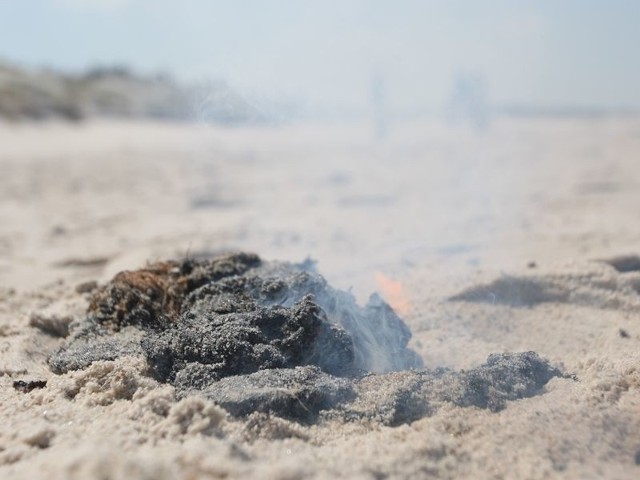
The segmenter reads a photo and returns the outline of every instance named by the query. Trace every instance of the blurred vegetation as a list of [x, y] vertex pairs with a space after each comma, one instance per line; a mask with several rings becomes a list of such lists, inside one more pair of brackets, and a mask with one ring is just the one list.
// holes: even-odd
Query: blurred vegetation
[[38, 120], [57, 118], [75, 121], [96, 117], [125, 118], [147, 118], [183, 121], [201, 121], [228, 124], [264, 122], [266, 120], [253, 105], [231, 89], [225, 82], [214, 82], [206, 84], [186, 86], [179, 84], [168, 75], [140, 76], [124, 66], [95, 67], [81, 74], [71, 75], [47, 69], [31, 70], [0, 62], [0, 117], [11, 121]]

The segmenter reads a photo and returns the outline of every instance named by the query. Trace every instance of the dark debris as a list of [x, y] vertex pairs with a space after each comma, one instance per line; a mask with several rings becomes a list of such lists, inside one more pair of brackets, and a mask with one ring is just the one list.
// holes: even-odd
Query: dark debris
[[21, 380], [17, 380], [13, 382], [13, 388], [18, 391], [22, 393], [28, 393], [36, 389], [40, 389], [45, 388], [47, 384], [47, 380], [33, 380], [27, 381]]
[[412, 334], [407, 326], [381, 298], [374, 294], [364, 307], [357, 305], [352, 294], [331, 288], [307, 263], [300, 265], [261, 261], [256, 255], [239, 253], [202, 260], [171, 261], [152, 264], [140, 270], [121, 272], [110, 282], [92, 292], [86, 318], [71, 333], [65, 344], [50, 356], [49, 365], [56, 374], [85, 368], [97, 360], [112, 360], [128, 355], [146, 358], [151, 376], [174, 385], [179, 396], [198, 394], [207, 396], [236, 416], [246, 416], [256, 412], [306, 423], [336, 415], [344, 420], [364, 418], [392, 426], [410, 422], [431, 414], [444, 402], [499, 411], [507, 401], [537, 395], [550, 378], [561, 374], [533, 352], [489, 356], [486, 364], [468, 371], [424, 370], [419, 356], [407, 346]]

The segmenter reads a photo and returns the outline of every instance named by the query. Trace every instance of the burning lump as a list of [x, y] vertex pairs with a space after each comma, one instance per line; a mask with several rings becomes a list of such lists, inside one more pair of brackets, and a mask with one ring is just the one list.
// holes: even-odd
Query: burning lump
[[[419, 393], [423, 385], [456, 383], [454, 403], [474, 405], [479, 389], [489, 390], [487, 371], [461, 373], [423, 370], [420, 356], [407, 347], [411, 334], [407, 326], [379, 296], [373, 295], [364, 307], [357, 305], [352, 294], [334, 289], [307, 264], [298, 265], [263, 261], [255, 255], [239, 253], [201, 261], [161, 262], [136, 271], [121, 272], [110, 282], [93, 293], [86, 317], [61, 347], [49, 359], [50, 368], [57, 374], [82, 369], [99, 360], [114, 360], [124, 355], [144, 357], [153, 376], [158, 380], [175, 386], [180, 397], [195, 393], [205, 395], [223, 406], [233, 415], [242, 416], [259, 410], [300, 421], [314, 421], [323, 410], [340, 409], [344, 415], [380, 418], [383, 423], [393, 424], [406, 417], [407, 421], [428, 413], [434, 400], [428, 392]], [[522, 359], [502, 362], [503, 370], [513, 364], [514, 383], [533, 383], [520, 397], [532, 394], [558, 372], [536, 356], [527, 358], [528, 366], [523, 370]], [[386, 390], [379, 385], [374, 388], [387, 393], [376, 412], [363, 407], [370, 386], [381, 382], [387, 385]], [[379, 415], [408, 397], [412, 400], [399, 415]], [[391, 373], [405, 370], [402, 383]], [[513, 395], [498, 392], [496, 398], [510, 399]], [[421, 386], [404, 391], [401, 384]], [[529, 371], [536, 371], [535, 380], [527, 377]], [[451, 392], [445, 392], [440, 397], [447, 399]]]
[[406, 346], [412, 334], [404, 323], [378, 296], [372, 296], [365, 308], [357, 305], [352, 295], [331, 288], [321, 276], [297, 265], [262, 262], [256, 255], [238, 254], [203, 261], [165, 262], [152, 265], [142, 270], [122, 272], [92, 296], [85, 324], [60, 351], [51, 357], [50, 364], [56, 373], [81, 368], [98, 359], [109, 360], [128, 352], [144, 353], [157, 379], [173, 383], [206, 384], [228, 376], [246, 374], [268, 369], [315, 365], [325, 372], [338, 376], [352, 375], [361, 372], [379, 372], [420, 367], [420, 357]]

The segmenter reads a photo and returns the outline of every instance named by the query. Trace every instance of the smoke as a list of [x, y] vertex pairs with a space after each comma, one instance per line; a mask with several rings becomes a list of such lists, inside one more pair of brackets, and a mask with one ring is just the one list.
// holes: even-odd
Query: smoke
[[[312, 261], [297, 265], [277, 264], [267, 264], [255, 272], [256, 275], [278, 282], [285, 282], [280, 288], [280, 294], [262, 298], [262, 305], [267, 306], [279, 305], [292, 308], [310, 294], [326, 315], [329, 322], [342, 328], [348, 333], [353, 342], [355, 359], [354, 366], [357, 370], [379, 373], [402, 370], [422, 366], [422, 361], [416, 353], [406, 347], [412, 335], [410, 329], [389, 305], [378, 294], [372, 294], [363, 308], [351, 293], [331, 288], [323, 277], [316, 273]], [[325, 352], [319, 352], [318, 356], [323, 357]]]
[[[1, 56], [30, 66], [44, 65], [67, 71], [82, 71], [95, 64], [124, 64], [144, 73], [167, 71], [186, 83], [221, 77], [252, 102], [266, 105], [265, 112], [281, 119], [293, 104], [300, 118], [364, 118], [381, 105], [371, 94], [372, 79], [383, 78], [385, 110], [394, 117], [407, 118], [420, 114], [441, 112], [449, 100], [454, 72], [481, 72], [496, 105], [540, 111], [571, 107], [601, 109], [640, 107], [637, 90], [638, 70], [634, 70], [637, 5], [617, 2], [605, 11], [596, 5], [584, 6], [576, 2], [557, 10], [551, 2], [528, 2], [520, 6], [494, 0], [480, 3], [467, 0], [452, 2], [429, 2], [413, 0], [390, 2], [353, 0], [349, 1], [298, 2], [289, 0], [231, 2], [194, 0], [183, 2], [136, 0], [58, 0], [50, 2], [25, 1], [19, 6], [7, 3], [0, 6]], [[39, 31], [40, 42], [26, 42], [23, 35], [25, 31]]]

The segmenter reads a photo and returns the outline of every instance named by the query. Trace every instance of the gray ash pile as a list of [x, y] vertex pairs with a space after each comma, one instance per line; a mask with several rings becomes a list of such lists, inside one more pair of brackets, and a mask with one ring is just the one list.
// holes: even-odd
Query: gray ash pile
[[382, 299], [374, 294], [362, 308], [351, 294], [331, 288], [312, 266], [263, 261], [255, 255], [243, 253], [216, 257], [210, 260], [156, 263], [140, 270], [122, 272], [93, 294], [86, 317], [48, 361], [56, 374], [85, 368], [97, 360], [114, 360], [127, 354], [146, 358], [150, 374], [159, 381], [174, 385], [179, 396], [198, 394], [208, 396], [237, 417], [260, 411], [303, 422], [314, 422], [322, 415], [372, 419], [391, 425], [408, 422], [429, 414], [442, 400], [466, 406], [500, 409], [506, 400], [535, 395], [549, 379], [561, 373], [534, 354], [492, 356], [486, 365], [467, 372], [423, 369], [420, 357], [407, 346], [412, 334], [406, 325]]

